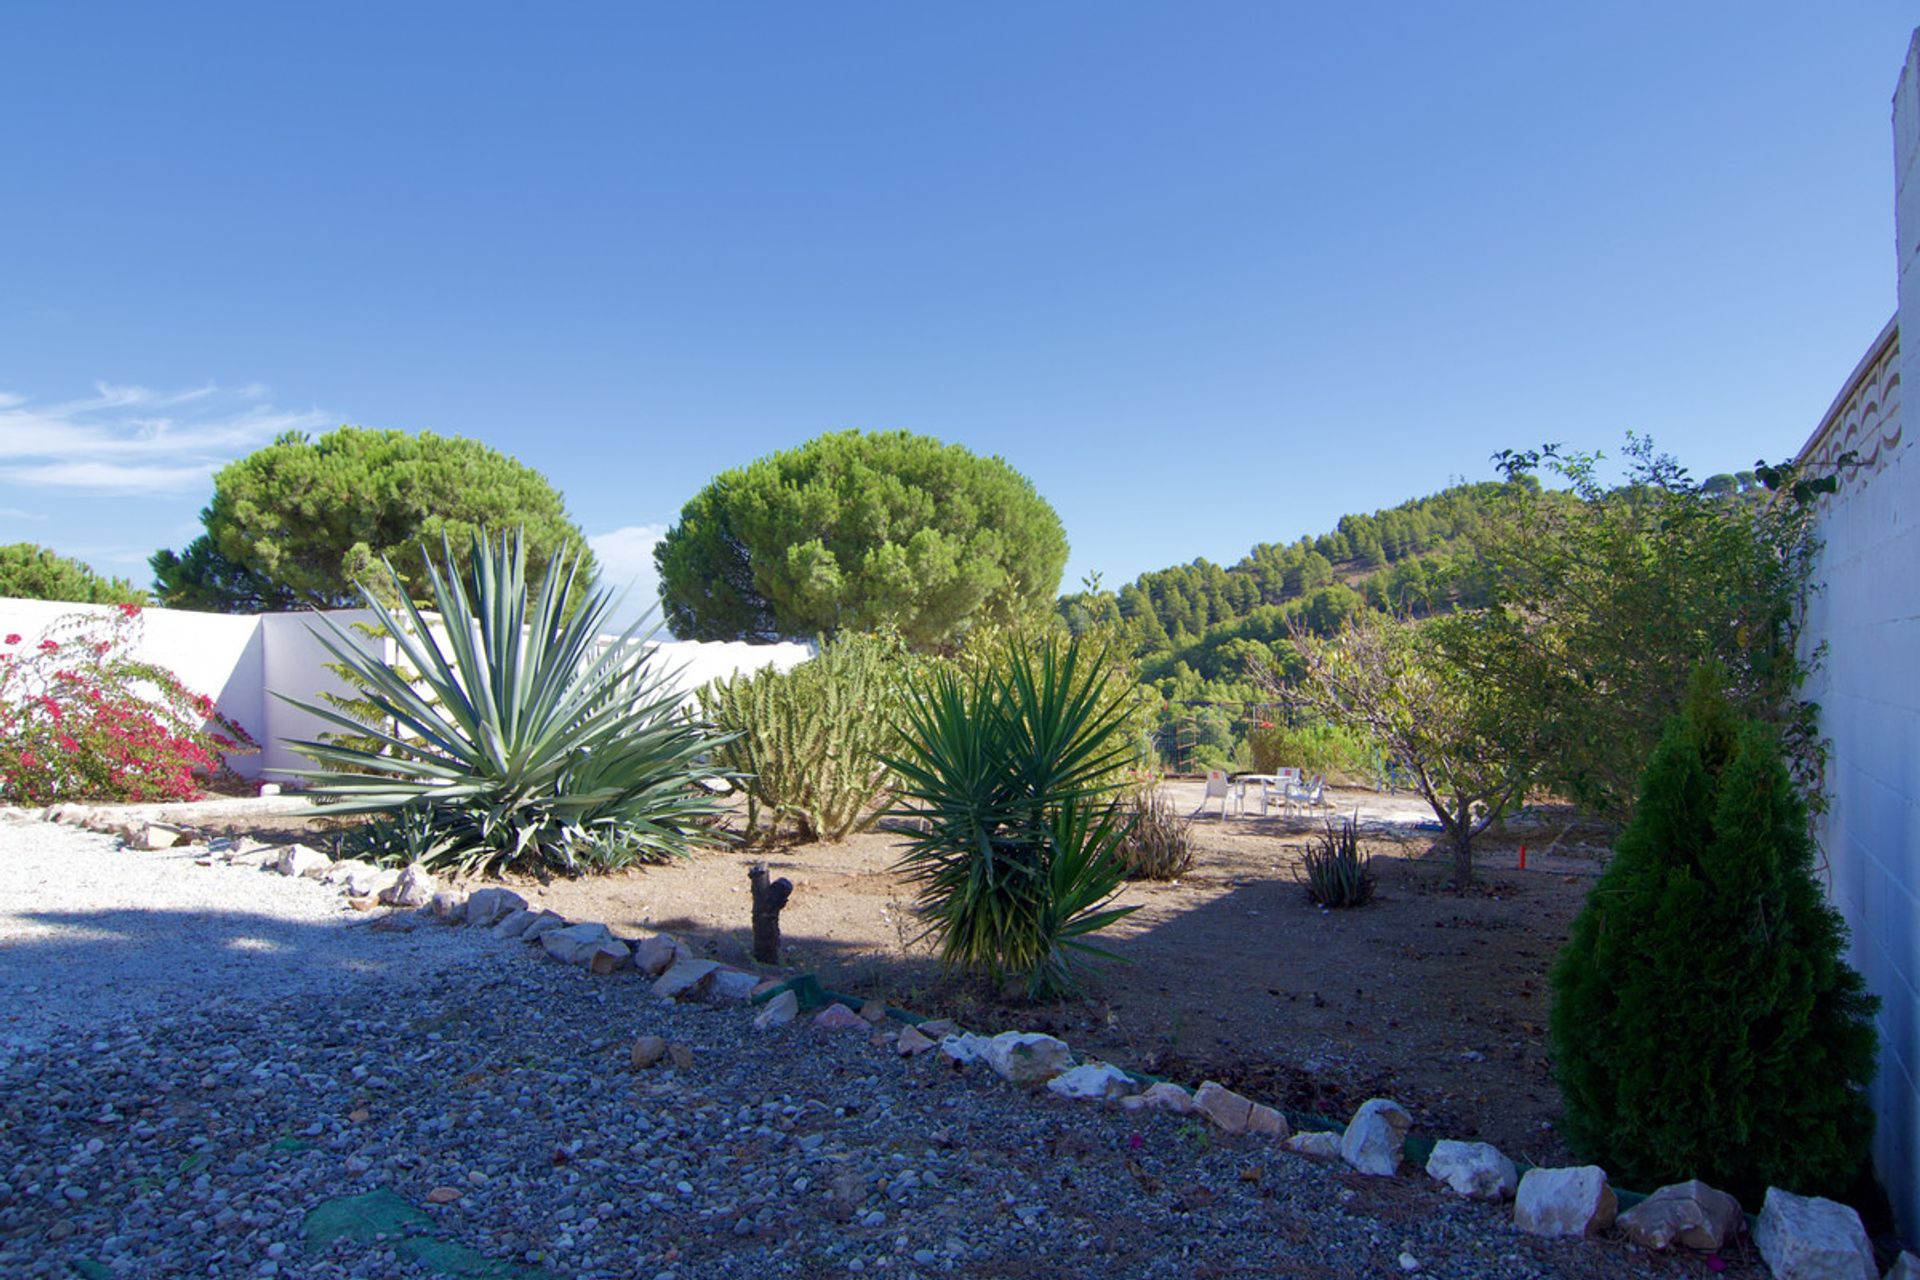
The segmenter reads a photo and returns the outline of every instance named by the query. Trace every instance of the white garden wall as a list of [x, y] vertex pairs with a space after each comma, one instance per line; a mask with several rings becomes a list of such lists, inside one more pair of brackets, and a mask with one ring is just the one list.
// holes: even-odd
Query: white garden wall
[[[297, 768], [304, 762], [286, 743], [316, 737], [328, 723], [272, 695], [317, 703], [322, 692], [345, 694], [349, 688], [323, 666], [331, 658], [315, 636], [316, 614], [302, 612], [244, 616], [149, 608], [142, 611], [138, 657], [173, 670], [191, 690], [211, 695], [221, 712], [241, 725], [263, 746], [259, 755], [235, 758], [236, 770], [255, 779], [264, 771]], [[771, 665], [785, 671], [812, 655], [809, 646], [798, 644], [762, 645], [668, 641], [657, 645], [664, 670], [679, 673], [678, 683], [686, 698], [707, 681]], [[21, 648], [32, 648], [58, 620], [82, 613], [109, 619], [118, 607], [0, 598], [0, 634], [21, 634]], [[325, 615], [362, 648], [393, 657], [393, 642], [363, 637], [351, 624], [372, 620], [370, 611], [341, 609]]]
[[1825, 544], [1815, 570], [1819, 589], [1810, 602], [1805, 637], [1809, 653], [1825, 645], [1825, 659], [1808, 695], [1821, 705], [1821, 729], [1832, 745], [1826, 784], [1830, 807], [1819, 828], [1834, 902], [1852, 927], [1851, 961], [1883, 1003], [1878, 1022], [1883, 1046], [1873, 1095], [1878, 1116], [1874, 1163], [1890, 1191], [1905, 1239], [1920, 1240], [1920, 928], [1920, 661], [1920, 460], [1902, 423], [1901, 386], [1920, 374], [1920, 341], [1902, 349], [1899, 321], [1911, 315], [1920, 333], [1920, 37], [1916, 32], [1894, 102], [1899, 313], [1876, 339], [1800, 455], [1810, 474], [1830, 474], [1844, 453], [1855, 454], [1855, 464], [1840, 468], [1840, 492], [1821, 499], [1819, 532]]

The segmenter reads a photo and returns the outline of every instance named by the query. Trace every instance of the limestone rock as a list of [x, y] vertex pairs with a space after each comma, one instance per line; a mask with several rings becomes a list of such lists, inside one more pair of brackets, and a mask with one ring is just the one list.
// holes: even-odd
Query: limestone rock
[[493, 925], [490, 935], [496, 939], [509, 940], [520, 937], [541, 913], [529, 908], [520, 908], [510, 912]]
[[181, 828], [160, 823], [135, 823], [127, 839], [128, 846], [138, 849], [153, 851], [174, 847], [185, 839], [187, 833]]
[[379, 893], [378, 897], [381, 902], [393, 907], [416, 908], [426, 906], [431, 900], [438, 887], [434, 879], [420, 863], [414, 863], [407, 866], [393, 883]]
[[1902, 1251], [1882, 1280], [1920, 1280], [1920, 1257], [1908, 1251]]
[[768, 1000], [754, 1019], [754, 1027], [765, 1030], [790, 1023], [797, 1017], [799, 1007], [797, 994], [790, 989], [779, 993]]
[[952, 1019], [942, 1018], [921, 1022], [918, 1026], [921, 1033], [937, 1041], [949, 1035], [956, 1033], [959, 1029]]
[[1205, 1115], [1217, 1127], [1229, 1134], [1243, 1133], [1247, 1128], [1253, 1103], [1248, 1099], [1213, 1081], [1206, 1081], [1200, 1086], [1193, 1099], [1196, 1110]]
[[1247, 1123], [1247, 1132], [1277, 1139], [1284, 1139], [1289, 1135], [1290, 1126], [1284, 1115], [1274, 1108], [1263, 1104], [1255, 1103], [1250, 1108]]
[[1094, 1061], [1089, 1061], [1051, 1078], [1046, 1086], [1050, 1092], [1065, 1098], [1103, 1100], [1121, 1097], [1133, 1090], [1133, 1084], [1126, 1072], [1110, 1064]]
[[569, 922], [563, 915], [550, 910], [543, 910], [532, 917], [518, 936], [521, 942], [529, 945], [538, 942], [546, 933], [567, 927]]
[[720, 966], [714, 961], [685, 958], [677, 961], [655, 980], [652, 990], [656, 996], [675, 999], [696, 997]]
[[627, 966], [631, 959], [630, 951], [626, 944], [616, 939], [597, 948], [587, 962], [587, 966], [592, 973], [599, 976], [605, 976]]
[[902, 1031], [895, 1041], [894, 1048], [901, 1057], [916, 1057], [934, 1048], [937, 1042], [921, 1032], [918, 1028], [909, 1026]]
[[680, 961], [693, 959], [693, 954], [687, 946], [671, 934], [659, 934], [633, 944], [634, 966], [651, 977], [658, 978]]
[[1070, 1046], [1057, 1038], [1039, 1033], [1005, 1032], [992, 1038], [987, 1049], [987, 1062], [1004, 1080], [1021, 1085], [1040, 1085], [1074, 1066]]
[[871, 1024], [877, 1026], [885, 1022], [888, 1016], [887, 1006], [883, 1000], [869, 999], [863, 1003], [858, 1012], [860, 1016]]
[[1157, 1110], [1179, 1115], [1191, 1114], [1195, 1109], [1194, 1099], [1191, 1093], [1177, 1084], [1161, 1081], [1150, 1086], [1142, 1093], [1122, 1100], [1122, 1106], [1130, 1110]]
[[528, 904], [526, 899], [512, 890], [498, 887], [477, 889], [467, 900], [466, 922], [477, 927], [491, 927], [514, 912], [526, 909]]
[[623, 954], [626, 948], [615, 940], [605, 924], [589, 922], [563, 926], [549, 930], [539, 935], [539, 943], [549, 957], [562, 963], [584, 966], [591, 964], [595, 954], [605, 947], [619, 946]]
[[630, 1051], [630, 1063], [636, 1069], [648, 1069], [660, 1062], [667, 1054], [669, 1045], [665, 1039], [656, 1035], [642, 1035], [635, 1040]]
[[849, 1030], [870, 1031], [872, 1026], [844, 1004], [834, 1003], [829, 1005], [813, 1018], [812, 1024], [815, 1028], [823, 1030]]
[[965, 1032], [949, 1033], [941, 1039], [939, 1046], [941, 1054], [957, 1067], [986, 1060], [991, 1042], [989, 1038]]
[[1400, 1164], [1405, 1137], [1412, 1124], [1411, 1115], [1399, 1104], [1389, 1099], [1375, 1098], [1367, 1101], [1357, 1110], [1342, 1136], [1341, 1156], [1355, 1171], [1373, 1176], [1393, 1176]]
[[294, 844], [280, 848], [270, 866], [280, 874], [288, 876], [316, 877], [324, 873], [332, 864], [331, 859], [304, 845]]
[[1618, 1202], [1601, 1167], [1589, 1166], [1532, 1169], [1518, 1182], [1513, 1222], [1519, 1230], [1540, 1236], [1584, 1236], [1603, 1230], [1615, 1220]]
[[1776, 1280], [1877, 1280], [1871, 1245], [1858, 1213], [1851, 1207], [1819, 1197], [1804, 1197], [1770, 1187], [1754, 1230], [1754, 1242]]
[[45, 820], [65, 825], [76, 826], [85, 826], [93, 816], [93, 810], [85, 806], [71, 803], [64, 803], [51, 806], [44, 812]]
[[693, 1051], [688, 1046], [676, 1043], [669, 1046], [668, 1057], [675, 1068], [683, 1071], [692, 1069], [695, 1061]]
[[1677, 1245], [1694, 1250], [1716, 1251], [1733, 1238], [1743, 1223], [1742, 1209], [1734, 1197], [1696, 1180], [1661, 1187], [1642, 1202], [1618, 1216], [1617, 1224], [1631, 1242], [1649, 1250], [1662, 1251]]
[[749, 1000], [760, 981], [757, 975], [723, 966], [715, 971], [707, 984], [706, 995], [711, 1001], [739, 1002]]
[[1286, 1149], [1305, 1156], [1321, 1159], [1335, 1159], [1341, 1156], [1341, 1134], [1322, 1131], [1306, 1131], [1293, 1134], [1283, 1142]]
[[451, 890], [441, 890], [433, 895], [429, 907], [433, 915], [444, 923], [451, 924], [461, 923], [464, 919], [467, 902], [466, 896]]
[[1518, 1175], [1514, 1162], [1489, 1143], [1438, 1140], [1425, 1166], [1430, 1177], [1446, 1183], [1454, 1193], [1478, 1199], [1498, 1201], [1513, 1195], [1517, 1189]]

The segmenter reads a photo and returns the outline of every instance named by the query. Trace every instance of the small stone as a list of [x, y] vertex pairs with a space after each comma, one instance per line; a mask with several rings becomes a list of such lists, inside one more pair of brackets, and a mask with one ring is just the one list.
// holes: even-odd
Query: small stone
[[753, 1025], [758, 1029], [766, 1030], [791, 1023], [797, 1015], [799, 1008], [798, 997], [793, 990], [785, 990], [768, 1000], [753, 1020]]
[[685, 958], [677, 961], [656, 979], [652, 989], [655, 995], [662, 998], [690, 998], [696, 996], [719, 967], [718, 962]]
[[926, 1036], [937, 1041], [956, 1032], [958, 1028], [952, 1019], [944, 1018], [925, 1020], [918, 1024], [918, 1029]]
[[1250, 1109], [1247, 1122], [1247, 1132], [1282, 1140], [1287, 1137], [1290, 1131], [1290, 1125], [1284, 1116], [1276, 1109], [1266, 1105], [1255, 1103]]
[[1154, 1083], [1140, 1096], [1144, 1107], [1151, 1110], [1157, 1110], [1179, 1115], [1191, 1114], [1195, 1108], [1194, 1095], [1184, 1088], [1174, 1083], [1163, 1081]]
[[356, 1124], [364, 1123], [371, 1117], [368, 1108], [356, 1108], [348, 1113], [347, 1118], [350, 1122]]
[[1498, 1201], [1514, 1194], [1518, 1180], [1517, 1169], [1512, 1161], [1491, 1144], [1443, 1139], [1437, 1142], [1426, 1164], [1426, 1171], [1433, 1179], [1446, 1183], [1454, 1193], [1478, 1199]]
[[1675, 1245], [1705, 1252], [1716, 1251], [1732, 1239], [1744, 1222], [1741, 1207], [1735, 1198], [1696, 1180], [1658, 1188], [1642, 1202], [1619, 1215], [1616, 1224], [1632, 1243], [1653, 1251], [1663, 1251]]
[[181, 828], [161, 823], [135, 823], [133, 832], [126, 842], [133, 848], [152, 851], [170, 848], [182, 842], [187, 833]]
[[394, 883], [379, 893], [379, 900], [386, 905], [405, 908], [418, 908], [428, 905], [437, 889], [436, 881], [421, 863], [414, 863], [404, 868]]
[[888, 1015], [886, 1003], [876, 999], [869, 999], [863, 1003], [858, 1012], [861, 1017], [871, 1024], [878, 1025], [886, 1020]]
[[294, 844], [280, 848], [269, 866], [281, 875], [297, 877], [314, 877], [323, 873], [332, 866], [332, 861], [322, 854], [304, 845]]
[[632, 947], [635, 967], [651, 977], [658, 978], [679, 962], [694, 959], [691, 950], [672, 934], [660, 934], [634, 943]]
[[399, 873], [394, 870], [379, 867], [363, 860], [347, 859], [331, 863], [321, 877], [324, 883], [342, 886], [349, 897], [355, 898], [374, 897], [398, 879]]
[[462, 1194], [459, 1189], [449, 1186], [439, 1186], [432, 1189], [426, 1197], [429, 1203], [443, 1205], [451, 1203], [459, 1199]]
[[668, 1044], [665, 1039], [656, 1035], [642, 1035], [635, 1040], [630, 1051], [630, 1063], [636, 1069], [647, 1069], [652, 1067], [664, 1058], [668, 1051]]
[[1871, 1245], [1858, 1213], [1850, 1207], [1825, 1198], [1800, 1196], [1770, 1187], [1753, 1232], [1754, 1242], [1776, 1280], [1877, 1280]]
[[749, 1000], [760, 981], [757, 975], [722, 966], [714, 971], [707, 984], [705, 994], [709, 1000], [717, 1002], [743, 1002]]
[[1892, 1266], [1886, 1273], [1882, 1280], [1920, 1280], [1920, 1257], [1908, 1251], [1902, 1251]]
[[693, 1067], [695, 1061], [693, 1051], [687, 1046], [680, 1044], [674, 1044], [669, 1047], [668, 1054], [674, 1067], [682, 1071], [689, 1070]]
[[1412, 1273], [1420, 1270], [1422, 1263], [1409, 1252], [1403, 1251], [1398, 1255], [1397, 1264], [1403, 1272]]
[[1404, 1141], [1412, 1122], [1411, 1115], [1394, 1100], [1375, 1098], [1362, 1103], [1342, 1135], [1341, 1154], [1349, 1166], [1358, 1172], [1372, 1176], [1391, 1176], [1396, 1173], [1402, 1157]]
[[605, 976], [627, 966], [630, 962], [630, 952], [626, 945], [618, 941], [612, 941], [595, 950], [587, 966], [594, 975]]
[[812, 1024], [815, 1028], [823, 1030], [867, 1030], [869, 1025], [844, 1004], [832, 1003], [813, 1017]]
[[1341, 1155], [1341, 1134], [1323, 1131], [1306, 1131], [1293, 1134], [1282, 1143], [1287, 1149], [1298, 1154], [1318, 1159], [1335, 1159]]
[[1038, 1033], [1005, 1032], [992, 1038], [987, 1049], [987, 1061], [996, 1073], [1009, 1082], [1022, 1085], [1039, 1085], [1074, 1066], [1069, 1046], [1055, 1037]]
[[64, 1240], [73, 1235], [76, 1229], [74, 1224], [70, 1220], [64, 1219], [58, 1219], [48, 1228], [47, 1237], [50, 1241], [59, 1241]]
[[624, 953], [625, 947], [615, 941], [611, 932], [605, 924], [589, 922], [562, 926], [546, 930], [537, 935], [538, 942], [548, 957], [562, 963], [583, 966], [590, 965], [595, 955], [603, 948], [619, 946]]
[[562, 914], [549, 910], [542, 910], [529, 921], [519, 935], [519, 940], [524, 944], [530, 945], [538, 943], [547, 933], [568, 927], [570, 922]]
[[916, 1057], [934, 1048], [937, 1042], [915, 1027], [910, 1026], [904, 1029], [897, 1038], [894, 1045], [896, 1052], [903, 1057]]
[[1106, 1100], [1120, 1097], [1132, 1091], [1133, 1082], [1126, 1072], [1110, 1064], [1091, 1060], [1051, 1078], [1046, 1086], [1049, 1091], [1063, 1098], [1083, 1100]]
[[939, 1046], [941, 1054], [956, 1067], [985, 1060], [991, 1043], [989, 1038], [969, 1033], [950, 1033], [942, 1038]]
[[1593, 1234], [1612, 1224], [1617, 1213], [1617, 1200], [1601, 1167], [1533, 1168], [1518, 1182], [1513, 1222], [1520, 1231], [1543, 1236], [1581, 1236]]
[[519, 938], [541, 913], [531, 908], [519, 908], [509, 912], [492, 925], [491, 936], [497, 939], [508, 940]]
[[503, 888], [491, 887], [477, 890], [468, 898], [465, 919], [467, 924], [479, 927], [491, 927], [515, 911], [525, 910], [528, 905], [526, 899], [516, 892]]
[[447, 890], [441, 890], [433, 895], [428, 907], [436, 918], [448, 924], [456, 924], [463, 922], [467, 901], [466, 895]]
[[1253, 1104], [1249, 1099], [1213, 1081], [1205, 1081], [1194, 1095], [1194, 1106], [1217, 1127], [1229, 1134], [1243, 1133], [1247, 1127]]

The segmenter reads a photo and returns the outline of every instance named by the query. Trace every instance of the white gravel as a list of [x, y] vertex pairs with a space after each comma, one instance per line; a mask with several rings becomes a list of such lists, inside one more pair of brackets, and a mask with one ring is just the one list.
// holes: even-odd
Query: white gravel
[[262, 1003], [304, 993], [335, 993], [370, 982], [395, 991], [481, 957], [472, 940], [433, 927], [392, 934], [370, 928], [381, 913], [353, 912], [337, 887], [222, 862], [203, 867], [204, 847], [151, 852], [120, 849], [114, 837], [39, 821], [0, 821], [0, 1049], [33, 1046], [55, 1028], [105, 1027], [131, 1018], [160, 1016], [198, 1006]]

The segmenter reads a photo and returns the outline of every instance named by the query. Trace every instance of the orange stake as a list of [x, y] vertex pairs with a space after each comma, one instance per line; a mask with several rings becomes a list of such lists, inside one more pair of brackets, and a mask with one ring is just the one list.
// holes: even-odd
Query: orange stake
[[1519, 846], [1518, 857], [1518, 869], [1524, 871], [1527, 866], [1527, 852], [1524, 843]]

